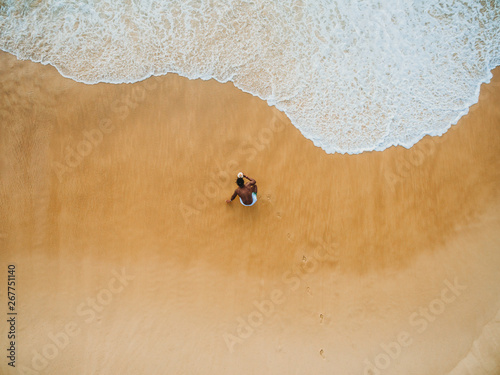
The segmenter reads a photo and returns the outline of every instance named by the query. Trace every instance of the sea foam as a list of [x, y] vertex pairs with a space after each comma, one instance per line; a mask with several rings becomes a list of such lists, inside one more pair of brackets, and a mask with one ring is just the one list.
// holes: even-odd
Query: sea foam
[[370, 150], [382, 150], [392, 145], [410, 147], [425, 135], [441, 135], [477, 102], [480, 84], [491, 80], [490, 70], [500, 64], [500, 5], [499, 1], [440, 0], [382, 0], [298, 0], [174, 0], [164, 1], [142, 0], [2, 0], [0, 4], [0, 48], [18, 57], [55, 66], [62, 75], [86, 83], [108, 82], [112, 83], [135, 82], [151, 76], [174, 72], [189, 78], [215, 79], [221, 82], [232, 81], [240, 89], [258, 96], [285, 113], [302, 134], [327, 152], [354, 153]]

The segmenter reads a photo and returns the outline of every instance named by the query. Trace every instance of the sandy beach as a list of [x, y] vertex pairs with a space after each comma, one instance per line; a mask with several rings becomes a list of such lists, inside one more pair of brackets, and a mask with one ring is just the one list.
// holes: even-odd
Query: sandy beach
[[[0, 327], [0, 345], [5, 355], [10, 345], [6, 286], [10, 264], [15, 268], [15, 369], [4, 355], [0, 361], [1, 374], [341, 374], [454, 374], [500, 374], [500, 105], [500, 68], [496, 69], [491, 83], [482, 87], [478, 104], [442, 137], [426, 137], [410, 149], [399, 147], [356, 155], [327, 154], [301, 135], [283, 113], [228, 83], [187, 79], [171, 73], [132, 84], [82, 84], [62, 77], [54, 67], [22, 61], [4, 52], [0, 53], [0, 204], [0, 292], [3, 315]], [[244, 207], [236, 200], [226, 205], [236, 186], [234, 180], [240, 170], [258, 181], [258, 201], [254, 207]]]

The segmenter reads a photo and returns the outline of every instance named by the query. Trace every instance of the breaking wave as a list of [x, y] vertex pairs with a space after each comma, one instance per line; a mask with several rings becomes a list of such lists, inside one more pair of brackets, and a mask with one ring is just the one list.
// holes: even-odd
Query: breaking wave
[[285, 113], [302, 134], [327, 152], [356, 153], [369, 150], [382, 150], [392, 145], [410, 147], [425, 135], [441, 135], [477, 102], [480, 83], [490, 81], [492, 68], [500, 64], [500, 5], [498, 1], [443, 0], [439, 1], [415, 0], [364, 0], [352, 1], [330, 0], [171, 0], [159, 2], [151, 0], [0, 0], [0, 48], [18, 57], [55, 66], [62, 75], [84, 83], [108, 82], [112, 83], [135, 82], [151, 76], [173, 72], [189, 78], [215, 79], [221, 82], [232, 81], [240, 89], [258, 96]]

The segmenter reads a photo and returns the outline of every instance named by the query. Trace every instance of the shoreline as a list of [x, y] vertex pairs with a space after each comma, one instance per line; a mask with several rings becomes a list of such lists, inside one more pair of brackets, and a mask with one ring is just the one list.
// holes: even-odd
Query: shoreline
[[[38, 61], [27, 58], [20, 60], [16, 53], [6, 50], [0, 49], [0, 53], [7, 53], [15, 57], [20, 61], [25, 61], [52, 67], [63, 77], [71, 80], [75, 82], [87, 85], [110, 84], [115, 85], [139, 83], [152, 78], [159, 78], [169, 74], [173, 74], [190, 80], [213, 81], [222, 84], [228, 83], [242, 92], [253, 96], [265, 102], [270, 108], [274, 108], [279, 111], [290, 120], [288, 121], [294, 124], [291, 116], [284, 110], [278, 109], [278, 104], [263, 98], [258, 94], [238, 86], [230, 79], [225, 80], [220, 80], [215, 77], [203, 75], [190, 76], [178, 71], [169, 71], [158, 73], [151, 72], [140, 78], [130, 80], [114, 81], [98, 80], [94, 82], [83, 81], [63, 73], [57, 66], [50, 62]], [[313, 136], [309, 135], [295, 125], [292, 126], [297, 128], [306, 139], [328, 154], [355, 155], [375, 151], [380, 152], [393, 147], [402, 147], [409, 149], [414, 146], [427, 136], [433, 137], [442, 136], [460, 121], [460, 120], [469, 113], [471, 107], [478, 104], [481, 87], [485, 84], [489, 84], [493, 76], [493, 71], [499, 69], [500, 65], [492, 65], [485, 70], [489, 73], [485, 77], [476, 84], [476, 88], [475, 99], [472, 100], [455, 119], [450, 122], [444, 131], [439, 130], [435, 131], [425, 131], [416, 137], [414, 143], [408, 146], [407, 144], [397, 144], [393, 143], [383, 148], [376, 147], [371, 149], [358, 149], [354, 151], [338, 150], [331, 150], [331, 146], [324, 146], [316, 142]]]

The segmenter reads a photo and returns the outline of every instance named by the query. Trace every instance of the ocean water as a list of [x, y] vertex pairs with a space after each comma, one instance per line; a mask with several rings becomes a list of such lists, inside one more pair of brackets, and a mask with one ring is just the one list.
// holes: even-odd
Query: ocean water
[[369, 150], [382, 150], [395, 144], [410, 147], [427, 134], [441, 135], [477, 102], [480, 84], [490, 80], [492, 68], [500, 64], [500, 1], [444, 0], [355, 0], [81, 0], [0, 0], [0, 48], [18, 57], [55, 66], [62, 75], [89, 84], [100, 82], [118, 83], [139, 81], [151, 76], [173, 72], [192, 79], [215, 79], [222, 82], [232, 81], [240, 89], [258, 96], [285, 113], [304, 136], [329, 153], [358, 153]]

